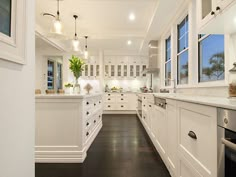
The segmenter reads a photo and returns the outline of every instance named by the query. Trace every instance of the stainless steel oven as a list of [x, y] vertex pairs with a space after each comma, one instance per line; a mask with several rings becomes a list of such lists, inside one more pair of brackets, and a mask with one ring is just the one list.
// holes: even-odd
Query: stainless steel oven
[[218, 109], [218, 137], [218, 150], [217, 148], [218, 154], [218, 177], [236, 177], [236, 111], [232, 110], [222, 109]]

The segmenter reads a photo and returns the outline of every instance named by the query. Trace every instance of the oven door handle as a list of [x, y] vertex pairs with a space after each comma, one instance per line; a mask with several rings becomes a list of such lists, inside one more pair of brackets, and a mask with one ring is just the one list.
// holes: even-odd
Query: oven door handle
[[224, 138], [221, 139], [222, 143], [223, 144], [229, 148], [235, 151], [236, 151], [236, 144], [233, 143], [229, 141]]

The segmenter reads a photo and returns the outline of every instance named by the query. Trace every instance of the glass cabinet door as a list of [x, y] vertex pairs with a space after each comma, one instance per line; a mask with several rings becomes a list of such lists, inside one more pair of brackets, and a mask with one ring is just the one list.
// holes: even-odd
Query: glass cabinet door
[[54, 61], [52, 61], [48, 60], [48, 67], [47, 71], [48, 69], [47, 84], [47, 88], [50, 89], [54, 89], [54, 78], [55, 80], [54, 75]]
[[[145, 70], [147, 66], [145, 65], [143, 65], [142, 68], [143, 72]], [[146, 74], [141, 75], [144, 77], [146, 77]]]
[[140, 75], [140, 66], [138, 65], [136, 65], [136, 77], [139, 77]]
[[98, 77], [100, 73], [100, 69], [99, 65], [96, 65], [96, 77]]
[[126, 77], [128, 76], [128, 67], [129, 66], [125, 65], [123, 67], [124, 71], [123, 69], [123, 76]]
[[89, 76], [88, 75], [88, 65], [85, 65], [85, 77]]
[[90, 65], [90, 76], [94, 76], [94, 65]]
[[130, 77], [134, 77], [134, 65], [130, 65]]
[[57, 63], [57, 81], [56, 86], [57, 84], [57, 89], [62, 89], [62, 64], [61, 63]]
[[114, 77], [115, 75], [115, 65], [111, 65], [111, 77]]
[[120, 77], [123, 75], [121, 73], [123, 72], [121, 71], [122, 69], [121, 65], [118, 65], [117, 70], [117, 76]]
[[105, 65], [105, 77], [109, 77], [110, 76], [109, 73], [109, 65]]

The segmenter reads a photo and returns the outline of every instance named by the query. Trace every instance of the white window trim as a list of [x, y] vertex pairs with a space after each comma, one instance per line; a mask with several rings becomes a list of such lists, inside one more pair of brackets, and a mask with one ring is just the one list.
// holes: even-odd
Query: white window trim
[[[165, 48], [164, 53], [164, 85], [166, 88], [171, 87], [172, 83], [171, 81], [172, 79], [172, 71], [173, 73], [172, 68], [172, 54], [171, 56], [172, 52], [172, 37], [170, 33], [168, 36], [168, 37], [165, 38], [164, 43], [164, 47], [165, 45], [164, 50]], [[167, 81], [166, 74], [166, 66], [169, 62], [171, 65], [171, 72], [170, 85], [166, 85], [166, 79]], [[166, 46], [166, 42], [170, 37], [170, 49], [169, 47], [170, 51], [170, 59], [166, 60], [166, 52], [167, 54]]]

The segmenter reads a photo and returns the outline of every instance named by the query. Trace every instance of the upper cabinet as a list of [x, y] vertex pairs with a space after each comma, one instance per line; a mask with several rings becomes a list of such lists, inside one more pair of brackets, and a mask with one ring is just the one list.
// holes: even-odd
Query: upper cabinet
[[236, 4], [236, 0], [200, 0], [198, 1], [197, 2], [197, 13], [198, 19], [199, 33], [204, 34], [216, 34], [235, 33], [236, 31]]
[[97, 79], [102, 76], [101, 75], [100, 73], [101, 71], [101, 66], [99, 65], [99, 61], [97, 61], [97, 59], [95, 57], [91, 57], [91, 59], [87, 61], [86, 61], [85, 65], [84, 70], [82, 73], [82, 78], [85, 79]]
[[146, 77], [146, 75], [143, 75], [141, 74], [143, 70], [147, 67], [148, 63], [148, 61], [147, 57], [126, 56], [125, 56], [106, 56], [104, 60], [104, 77], [108, 79], [110, 78], [123, 79], [129, 79]]

